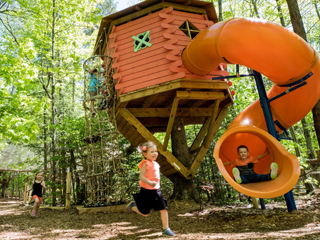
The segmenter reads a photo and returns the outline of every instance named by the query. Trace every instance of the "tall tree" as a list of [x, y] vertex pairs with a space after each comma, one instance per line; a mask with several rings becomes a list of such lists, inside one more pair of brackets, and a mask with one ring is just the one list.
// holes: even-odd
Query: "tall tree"
[[[287, 0], [288, 10], [289, 8], [290, 17], [293, 29], [296, 34], [297, 34], [307, 42], [307, 37], [303, 23], [298, 4], [297, 0]], [[305, 118], [304, 117], [301, 121], [303, 128], [304, 134], [306, 139], [307, 147], [308, 151], [307, 151], [309, 159], [311, 159], [315, 157], [313, 149], [310, 135], [310, 131], [308, 130], [307, 123]], [[317, 121], [320, 121], [320, 117], [319, 119], [314, 119], [315, 127], [318, 124]], [[317, 106], [319, 103], [319, 108], [320, 106], [320, 101], [318, 101]], [[316, 110], [316, 114], [320, 114], [320, 110], [318, 113]], [[320, 134], [320, 127], [318, 130]], [[312, 111], [316, 108], [318, 108], [316, 106]]]
[[[297, 34], [307, 42], [307, 37], [300, 12], [299, 7], [297, 0], [287, 0], [287, 3], [289, 11], [291, 21], [294, 32]], [[308, 158], [311, 159], [315, 158], [314, 150], [313, 150], [311, 138], [310, 133], [307, 126], [307, 122], [305, 118], [304, 117], [301, 121], [303, 128], [304, 135], [306, 140]], [[313, 114], [314, 120], [314, 124], [315, 128], [319, 125], [318, 127], [320, 127], [320, 123], [319, 124], [320, 118], [316, 119], [318, 114], [319, 116], [320, 114], [320, 100], [319, 100], [316, 105], [313, 109], [312, 112], [316, 112]], [[320, 128], [317, 130], [318, 129], [316, 129], [318, 139], [318, 143], [319, 143], [320, 135], [318, 136], [318, 132], [317, 131], [319, 131], [319, 135], [320, 133]], [[316, 175], [314, 178], [318, 181], [318, 184], [320, 181], [320, 176]]]

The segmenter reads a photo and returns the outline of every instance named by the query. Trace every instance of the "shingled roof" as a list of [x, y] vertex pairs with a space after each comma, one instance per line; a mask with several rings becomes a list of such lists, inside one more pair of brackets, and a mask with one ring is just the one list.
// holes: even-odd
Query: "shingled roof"
[[209, 2], [196, 0], [147, 0], [127, 8], [123, 10], [107, 16], [102, 18], [100, 26], [95, 45], [95, 49], [94, 54], [98, 55], [103, 53], [99, 52], [99, 48], [104, 53], [105, 43], [108, 39], [110, 32], [110, 26], [117, 26], [127, 22], [141, 17], [146, 15], [160, 10], [167, 7], [172, 7], [176, 10], [187, 12], [197, 13], [202, 14], [206, 14], [209, 20], [213, 21], [214, 23], [218, 22], [217, 16], [213, 4]]

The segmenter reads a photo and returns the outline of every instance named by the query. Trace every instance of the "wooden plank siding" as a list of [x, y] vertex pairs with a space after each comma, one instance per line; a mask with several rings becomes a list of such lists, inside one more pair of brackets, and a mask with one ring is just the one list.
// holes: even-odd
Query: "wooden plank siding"
[[[212, 21], [208, 21], [206, 16], [197, 14], [173, 10], [173, 7], [168, 7], [164, 9], [115, 27], [113, 31], [109, 36], [109, 42], [111, 42], [106, 50], [110, 53], [113, 60], [113, 67], [115, 71], [113, 77], [115, 81], [118, 97], [123, 94], [167, 82], [182, 78], [211, 80], [213, 76], [225, 76], [229, 73], [218, 68], [205, 76], [199, 76], [192, 74], [183, 66], [180, 55], [182, 50], [191, 42], [190, 38], [178, 28], [187, 20], [193, 23], [199, 30], [203, 30], [214, 23]], [[134, 53], [134, 41], [131, 37], [147, 31], [150, 31], [151, 47], [147, 47]]]

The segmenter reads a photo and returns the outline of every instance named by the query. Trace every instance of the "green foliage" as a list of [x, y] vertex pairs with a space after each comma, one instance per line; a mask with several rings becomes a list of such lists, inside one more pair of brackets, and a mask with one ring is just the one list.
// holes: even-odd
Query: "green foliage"
[[[18, 0], [5, 2], [0, 8], [0, 149], [4, 149], [7, 144], [23, 145], [34, 152], [35, 156], [9, 164], [5, 166], [14, 169], [43, 168], [45, 151], [47, 155], [47, 161], [56, 161], [59, 168], [65, 169], [71, 165], [66, 156], [71, 150], [75, 152], [77, 164], [83, 163], [87, 153], [81, 150], [84, 146], [83, 139], [85, 128], [83, 111], [81, 100], [83, 96], [83, 77], [82, 62], [92, 54], [100, 22], [103, 15], [107, 15], [115, 11], [114, 1], [110, 0], [101, 1], [95, 0], [91, 1], [85, 0], [56, 1], [54, 8], [52, 0]], [[236, 116], [259, 97], [253, 79], [248, 78], [234, 79], [231, 89], [235, 91], [234, 102], [220, 128], [194, 180], [198, 186], [203, 184], [203, 180], [214, 181], [215, 190], [208, 195], [205, 191], [200, 192], [203, 198], [210, 198], [210, 194], [219, 202], [236, 201], [238, 193], [224, 185], [225, 181], [221, 175], [213, 158], [213, 149], [216, 142]], [[283, 25], [292, 30], [286, 1], [232, 1], [222, 1], [223, 19], [227, 20], [234, 17], [258, 17]], [[319, 18], [316, 8], [317, 4], [311, 1], [300, 1], [299, 4], [307, 34], [309, 43], [319, 52]], [[139, 174], [138, 165], [142, 158], [126, 139], [121, 136], [119, 141], [124, 157], [123, 165], [128, 177], [125, 185], [129, 186], [133, 182], [132, 189], [137, 191]], [[300, 164], [307, 169], [307, 149], [302, 124], [298, 122], [294, 128], [298, 142], [286, 141], [281, 141], [291, 154], [295, 154], [295, 147], [301, 151]], [[314, 130], [312, 113], [306, 115], [307, 127], [311, 133], [312, 147], [317, 150], [319, 145]], [[187, 143], [190, 147], [196, 134], [202, 126], [195, 126], [186, 126]], [[161, 183], [164, 196], [170, 196], [172, 189], [172, 183], [162, 176]], [[57, 147], [58, 153], [55, 158], [51, 158], [52, 130], [57, 130]], [[53, 102], [55, 104], [56, 124], [51, 123]], [[160, 142], [164, 142], [164, 133], [154, 134]], [[268, 79], [263, 79], [268, 90], [273, 85]], [[227, 66], [231, 75], [235, 73], [235, 66]], [[214, 3], [217, 13], [218, 9], [217, 1], [207, 0]], [[240, 67], [241, 73], [247, 73], [248, 69]], [[52, 76], [54, 76], [56, 83], [52, 87]], [[167, 147], [171, 151], [171, 140]], [[54, 99], [52, 89], [56, 89]], [[53, 200], [49, 196], [47, 203]], [[256, 12], [253, 2], [257, 5]], [[133, 0], [131, 4], [139, 1]]]

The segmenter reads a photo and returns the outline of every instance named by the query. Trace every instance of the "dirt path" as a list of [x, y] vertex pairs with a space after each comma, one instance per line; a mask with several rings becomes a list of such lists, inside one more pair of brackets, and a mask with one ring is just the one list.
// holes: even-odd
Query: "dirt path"
[[[294, 214], [288, 214], [283, 203], [266, 204], [269, 211], [269, 216], [265, 217], [260, 214], [260, 210], [254, 210], [246, 205], [238, 206], [206, 206], [205, 210], [199, 211], [199, 205], [192, 202], [169, 202], [169, 213], [170, 227], [178, 236], [170, 239], [186, 239], [190, 240], [205, 239], [320, 239], [320, 201], [316, 199], [310, 200], [296, 200], [299, 211]], [[78, 215], [75, 210], [66, 211], [45, 209], [40, 209], [39, 218], [30, 218], [31, 207], [21, 206], [22, 202], [0, 199], [0, 240], [5, 239], [108, 239], [116, 240], [127, 239], [164, 239], [161, 235], [161, 223], [158, 211], [151, 213], [147, 219], [135, 214], [115, 213], [101, 214], [103, 213]]]

